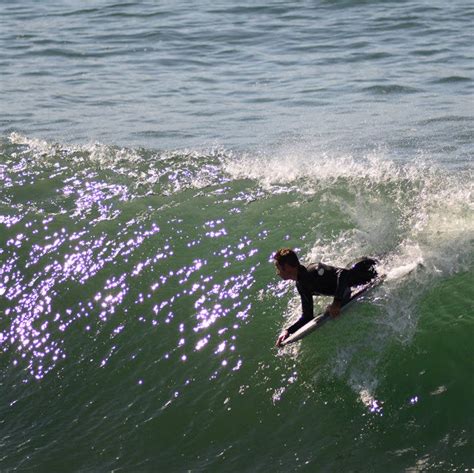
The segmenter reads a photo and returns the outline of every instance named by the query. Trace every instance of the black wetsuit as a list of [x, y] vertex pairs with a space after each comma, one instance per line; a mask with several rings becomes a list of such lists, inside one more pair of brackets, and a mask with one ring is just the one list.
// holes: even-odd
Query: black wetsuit
[[299, 265], [296, 286], [301, 298], [302, 306], [302, 317], [287, 329], [290, 334], [293, 333], [313, 318], [313, 295], [317, 295], [334, 296], [335, 300], [341, 302], [350, 297], [351, 287], [366, 283], [376, 277], [377, 273], [375, 269], [376, 260], [368, 258], [363, 258], [347, 269], [335, 267], [319, 263], [314, 263], [306, 266]]

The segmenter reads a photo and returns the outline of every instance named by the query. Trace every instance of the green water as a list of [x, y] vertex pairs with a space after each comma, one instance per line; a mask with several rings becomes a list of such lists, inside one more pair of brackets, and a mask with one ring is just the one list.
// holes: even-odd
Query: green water
[[[384, 156], [303, 158], [291, 164], [285, 157], [233, 155], [222, 150], [198, 153], [54, 145], [15, 136], [2, 142], [0, 211], [1, 371], [2, 394], [0, 467], [2, 471], [393, 471], [464, 471], [473, 465], [472, 288], [472, 213], [469, 206], [470, 172], [445, 170], [429, 163], [397, 163]], [[299, 314], [298, 298], [292, 286], [277, 280], [270, 256], [279, 246], [295, 247], [306, 262], [319, 260], [342, 265], [363, 254], [379, 255], [388, 280], [344, 315], [296, 345], [278, 351], [273, 345], [280, 329]]]

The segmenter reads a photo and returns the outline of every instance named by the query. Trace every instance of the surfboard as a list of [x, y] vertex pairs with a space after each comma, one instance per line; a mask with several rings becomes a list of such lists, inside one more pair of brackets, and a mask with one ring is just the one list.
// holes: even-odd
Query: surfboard
[[[301, 327], [281, 343], [282, 346], [298, 341], [322, 326], [325, 322], [331, 318], [330, 314], [326, 312], [323, 312]], [[349, 299], [341, 305], [341, 312], [345, 310], [353, 304], [357, 300], [374, 288], [382, 283], [385, 278], [385, 274], [377, 277], [368, 283], [354, 288]]]

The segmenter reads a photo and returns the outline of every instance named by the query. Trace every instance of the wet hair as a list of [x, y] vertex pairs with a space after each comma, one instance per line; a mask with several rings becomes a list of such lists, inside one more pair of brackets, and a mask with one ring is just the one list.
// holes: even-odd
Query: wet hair
[[282, 266], [287, 264], [293, 267], [298, 267], [300, 263], [298, 258], [295, 252], [289, 248], [280, 248], [273, 256], [274, 261], [278, 263], [281, 267]]

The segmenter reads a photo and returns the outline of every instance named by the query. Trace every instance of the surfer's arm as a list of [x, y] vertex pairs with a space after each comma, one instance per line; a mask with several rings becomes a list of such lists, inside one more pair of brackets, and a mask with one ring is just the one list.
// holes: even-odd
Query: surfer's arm
[[348, 280], [349, 272], [345, 270], [337, 270], [340, 272], [337, 276], [337, 285], [332, 304], [328, 306], [326, 310], [330, 313], [330, 315], [334, 317], [338, 316], [340, 312], [343, 299], [345, 294], [348, 287]]
[[341, 301], [335, 298], [333, 301], [333, 303], [326, 308], [326, 310], [332, 317], [336, 317], [339, 316], [341, 309]]
[[281, 342], [283, 342], [290, 335], [295, 332], [301, 327], [311, 320], [312, 317], [311, 317], [307, 319], [304, 315], [293, 324], [282, 331], [277, 340], [276, 345], [276, 346], [280, 346]]
[[297, 288], [301, 298], [302, 310], [302, 315], [296, 322], [286, 329], [290, 335], [295, 332], [313, 318], [313, 301], [312, 294], [306, 291], [297, 284]]
[[287, 330], [289, 334], [292, 334], [311, 320], [312, 320], [313, 317], [305, 317], [303, 314], [296, 322], [286, 329], [286, 332]]
[[312, 319], [312, 317], [308, 318], [306, 318], [303, 314], [303, 316], [299, 318], [296, 322], [289, 327], [283, 330], [279, 336], [276, 343], [276, 346], [280, 346], [281, 342], [282, 342], [292, 334]]
[[284, 329], [279, 336], [276, 343], [276, 346], [280, 346], [283, 341], [287, 338], [288, 338], [289, 334], [288, 330]]
[[293, 324], [282, 331], [277, 340], [276, 345], [280, 346], [281, 342], [285, 340], [291, 334], [295, 332], [313, 318], [313, 301], [312, 294], [307, 292], [297, 283], [297, 289], [299, 293], [301, 298], [302, 308], [302, 316]]

